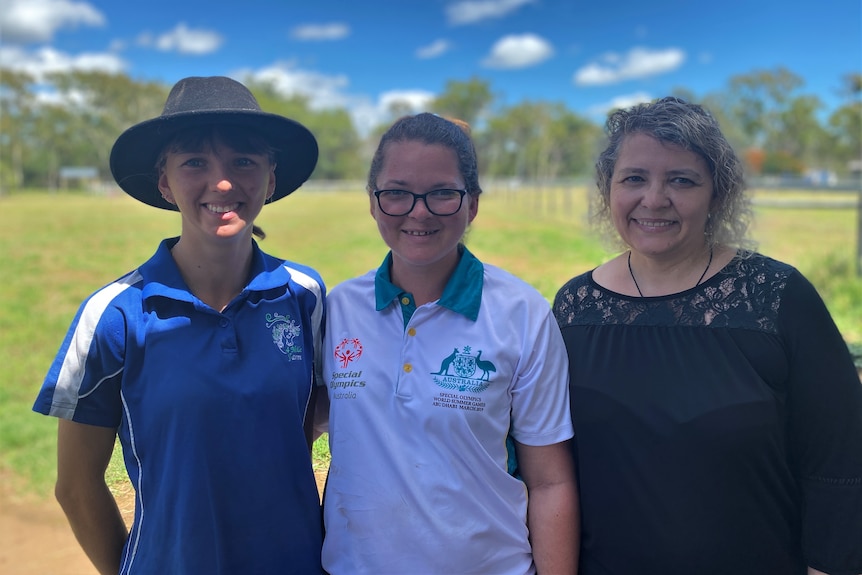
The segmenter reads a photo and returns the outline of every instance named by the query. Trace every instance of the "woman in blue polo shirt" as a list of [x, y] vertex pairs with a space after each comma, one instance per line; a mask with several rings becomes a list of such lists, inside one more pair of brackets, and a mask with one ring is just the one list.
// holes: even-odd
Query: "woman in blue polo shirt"
[[384, 134], [372, 162], [368, 182], [370, 209], [389, 251], [380, 268], [336, 286], [328, 298], [328, 317], [323, 356], [324, 374], [331, 404], [329, 426], [332, 459], [324, 503], [326, 533], [323, 552], [324, 569], [333, 575], [360, 573], [487, 573], [522, 575], [535, 572], [574, 573], [577, 555], [577, 494], [568, 443], [572, 436], [567, 387], [567, 362], [562, 338], [547, 301], [531, 286], [498, 268], [479, 261], [461, 242], [467, 227], [478, 212], [480, 189], [475, 151], [466, 128], [429, 113], [402, 118]]
[[[253, 223], [265, 203], [283, 198], [299, 187], [314, 170], [318, 152], [315, 137], [303, 126], [287, 118], [262, 112], [252, 94], [241, 84], [224, 77], [192, 78], [180, 80], [170, 92], [162, 115], [129, 128], [115, 142], [111, 155], [111, 171], [123, 191], [148, 205], [181, 212], [181, 235], [163, 241], [153, 257], [135, 270], [95, 292], [81, 305], [37, 398], [33, 410], [59, 418], [57, 495], [79, 542], [101, 574], [247, 574], [283, 572], [320, 573], [321, 538], [319, 500], [311, 465], [304, 422], [311, 398], [314, 355], [320, 344], [325, 285], [313, 269], [264, 254], [251, 236], [264, 234]], [[128, 532], [103, 476], [118, 435], [126, 467], [136, 493], [134, 522]]]

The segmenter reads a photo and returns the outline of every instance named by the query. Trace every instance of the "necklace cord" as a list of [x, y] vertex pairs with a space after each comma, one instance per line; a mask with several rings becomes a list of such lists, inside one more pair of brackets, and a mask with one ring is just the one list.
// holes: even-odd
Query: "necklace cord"
[[[631, 277], [640, 297], [645, 297], [641, 290], [633, 272], [631, 261], [632, 252], [629, 250], [627, 261], [628, 268]], [[711, 246], [707, 265], [694, 287], [696, 287], [700, 285], [709, 269], [713, 260], [714, 249]]]

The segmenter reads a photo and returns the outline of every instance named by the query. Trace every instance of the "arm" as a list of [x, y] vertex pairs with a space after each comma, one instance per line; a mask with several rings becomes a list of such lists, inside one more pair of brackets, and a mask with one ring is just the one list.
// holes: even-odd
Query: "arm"
[[570, 448], [570, 441], [544, 446], [530, 446], [515, 442], [519, 467], [528, 491], [528, 525], [534, 561], [539, 574], [572, 574], [577, 572], [580, 532], [578, 495], [573, 463]]
[[862, 573], [862, 471], [862, 387], [847, 346], [814, 287], [798, 273], [789, 277], [781, 300], [778, 321], [789, 360], [787, 377], [788, 437], [789, 460], [794, 463], [794, 471], [801, 489], [799, 506], [802, 512], [801, 549], [808, 565], [815, 565], [824, 572]]
[[317, 387], [315, 392], [317, 396], [315, 404], [313, 431], [313, 440], [317, 440], [322, 435], [328, 432], [329, 414], [330, 401], [327, 387], [325, 385]]
[[116, 503], [105, 482], [104, 475], [113, 451], [116, 433], [112, 428], [87, 425], [60, 419], [58, 430], [58, 469], [55, 495], [62, 508], [79, 543], [101, 575], [114, 575], [119, 572], [122, 549], [128, 535], [126, 527]]

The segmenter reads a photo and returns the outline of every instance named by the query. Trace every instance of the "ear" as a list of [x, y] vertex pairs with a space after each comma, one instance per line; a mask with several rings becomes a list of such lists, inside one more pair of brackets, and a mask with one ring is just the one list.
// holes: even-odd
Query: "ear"
[[468, 211], [468, 223], [472, 223], [478, 213], [479, 203], [479, 195], [466, 194], [470, 199], [470, 203]]
[[276, 164], [273, 163], [270, 168], [269, 176], [269, 180], [265, 199], [268, 200], [271, 198], [274, 193], [276, 186], [276, 178], [275, 174]]
[[378, 208], [377, 201], [375, 197], [372, 192], [368, 192], [369, 202], [369, 212], [372, 217], [376, 220], [376, 212]]
[[164, 170], [161, 170], [158, 180], [158, 188], [160, 192], [163, 199], [169, 203], [176, 205], [176, 202], [170, 188], [166, 174]]

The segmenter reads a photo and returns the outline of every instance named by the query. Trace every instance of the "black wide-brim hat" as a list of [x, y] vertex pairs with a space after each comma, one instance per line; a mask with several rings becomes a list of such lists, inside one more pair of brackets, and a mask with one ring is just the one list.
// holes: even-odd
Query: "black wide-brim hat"
[[263, 112], [254, 96], [243, 84], [226, 77], [188, 77], [176, 83], [167, 98], [162, 114], [158, 117], [134, 125], [120, 135], [113, 146], [110, 157], [110, 169], [115, 180], [126, 193], [144, 203], [167, 210], [177, 210], [176, 206], [163, 199], [158, 188], [157, 157], [171, 138], [183, 129], [205, 125], [236, 125], [251, 128], [268, 140], [275, 150], [276, 166], [275, 170], [276, 186], [270, 201], [281, 199], [299, 188], [313, 172], [318, 158], [318, 144], [312, 133], [300, 123], [279, 115]]

